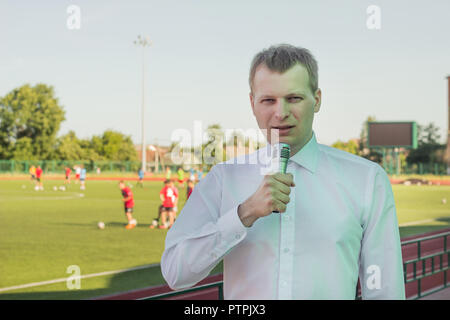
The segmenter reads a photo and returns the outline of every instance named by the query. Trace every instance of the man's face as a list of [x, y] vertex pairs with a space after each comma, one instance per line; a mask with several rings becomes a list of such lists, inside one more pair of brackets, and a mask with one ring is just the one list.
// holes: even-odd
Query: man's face
[[260, 129], [267, 129], [262, 131], [267, 133], [267, 139], [269, 143], [276, 143], [271, 141], [271, 130], [278, 130], [279, 136], [279, 142], [291, 145], [291, 156], [296, 153], [310, 140], [312, 133], [312, 125], [314, 114], [319, 111], [321, 100], [321, 92], [319, 88], [315, 93], [311, 91], [309, 83], [309, 76], [306, 68], [299, 64], [297, 64], [282, 74], [272, 71], [264, 64], [257, 67], [253, 82], [253, 96], [250, 92], [250, 98], [252, 109]]

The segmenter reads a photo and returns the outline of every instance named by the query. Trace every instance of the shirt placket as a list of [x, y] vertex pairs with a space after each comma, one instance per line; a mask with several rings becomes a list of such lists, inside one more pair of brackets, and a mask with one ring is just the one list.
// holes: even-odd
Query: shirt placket
[[[295, 189], [292, 189], [290, 195], [290, 200], [284, 213], [280, 213], [280, 230], [279, 253], [279, 278], [278, 285], [279, 299], [286, 300], [292, 299], [293, 268], [294, 256], [295, 222]], [[293, 163], [289, 160], [287, 168], [287, 173], [292, 173], [295, 182], [295, 171], [293, 167]]]

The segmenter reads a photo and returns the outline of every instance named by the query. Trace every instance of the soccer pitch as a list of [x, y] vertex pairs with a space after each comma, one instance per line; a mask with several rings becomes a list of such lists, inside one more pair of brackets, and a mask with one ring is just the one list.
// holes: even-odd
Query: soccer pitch
[[[118, 181], [87, 181], [86, 190], [81, 191], [78, 185], [73, 183], [64, 191], [52, 189], [63, 185], [63, 180], [44, 180], [45, 191], [35, 191], [29, 180], [0, 180], [0, 299], [85, 299], [164, 283], [158, 264], [164, 248], [164, 241], [167, 230], [148, 229], [152, 219], [156, 217], [160, 203], [159, 192], [163, 186], [162, 182], [144, 181], [144, 188], [136, 187], [136, 181], [126, 182], [132, 185], [136, 205], [134, 215], [138, 222], [138, 226], [130, 231], [125, 229], [126, 220], [123, 210], [122, 196], [118, 186]], [[393, 187], [402, 237], [450, 227], [450, 186], [412, 186], [394, 185]], [[66, 269], [73, 265], [78, 266], [82, 275], [81, 288], [69, 290], [65, 279], [71, 275]], [[180, 212], [186, 200], [186, 189], [181, 189], [178, 206]], [[104, 230], [97, 229], [98, 221], [103, 221], [106, 226]], [[19, 287], [23, 285], [38, 282], [38, 285]], [[220, 264], [212, 273], [219, 272], [221, 268]], [[441, 200], [447, 198], [446, 204]], [[55, 279], [60, 281], [47, 282]]]

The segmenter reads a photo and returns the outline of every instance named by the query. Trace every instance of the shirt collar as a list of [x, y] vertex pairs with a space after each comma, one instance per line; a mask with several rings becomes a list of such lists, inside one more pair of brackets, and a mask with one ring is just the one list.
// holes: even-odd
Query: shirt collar
[[[303, 167], [309, 171], [315, 174], [317, 168], [318, 158], [319, 151], [317, 142], [314, 131], [312, 131], [312, 137], [296, 154], [291, 156], [289, 160], [294, 162]], [[268, 145], [269, 150], [265, 149], [265, 155], [277, 161], [279, 157], [279, 152], [276, 144], [273, 146], [269, 144]], [[269, 154], [266, 153], [269, 152]]]
[[295, 155], [291, 156], [290, 160], [295, 162], [313, 173], [317, 170], [318, 155], [319, 151], [317, 142], [314, 131], [312, 131], [312, 137]]

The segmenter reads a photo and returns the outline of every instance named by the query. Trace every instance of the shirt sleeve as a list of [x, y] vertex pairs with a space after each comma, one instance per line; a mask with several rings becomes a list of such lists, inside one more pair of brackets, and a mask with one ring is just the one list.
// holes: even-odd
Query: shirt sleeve
[[165, 243], [165, 250], [162, 256], [161, 263], [162, 274], [170, 287], [176, 289], [191, 287], [206, 277], [210, 272], [222, 259], [226, 254], [244, 238], [247, 232], [238, 215], [236, 206], [224, 212], [221, 212], [222, 179], [216, 165], [196, 186], [173, 226], [168, 232]]
[[372, 178], [367, 187], [366, 194], [366, 204], [365, 213], [363, 217], [363, 238], [361, 243], [359, 276], [361, 285], [362, 299], [388, 299], [401, 300], [405, 299], [405, 292], [402, 255], [400, 238], [395, 203], [391, 185], [388, 177], [385, 171], [377, 164], [372, 173]]

